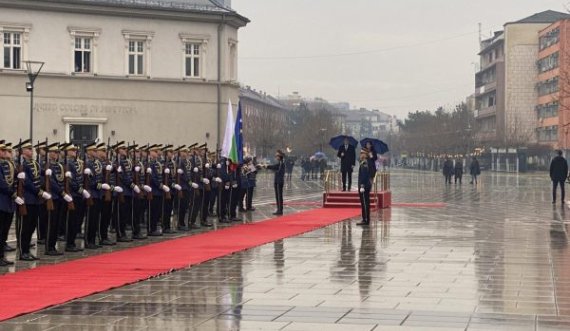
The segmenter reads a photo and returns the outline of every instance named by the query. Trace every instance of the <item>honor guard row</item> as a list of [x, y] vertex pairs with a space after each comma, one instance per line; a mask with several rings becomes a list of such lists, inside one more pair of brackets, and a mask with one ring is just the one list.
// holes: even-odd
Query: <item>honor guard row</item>
[[[70, 143], [63, 144], [43, 142], [33, 145], [30, 140], [22, 141], [16, 145], [0, 140], [0, 267], [14, 263], [4, 258], [4, 251], [14, 249], [6, 244], [15, 217], [18, 259], [26, 261], [38, 260], [30, 251], [32, 237], [37, 228], [38, 243], [45, 245], [44, 254], [56, 256], [64, 254], [56, 248], [58, 240], [65, 241], [65, 252], [79, 252], [84, 249], [77, 242], [78, 237], [83, 239], [85, 249], [93, 249], [146, 238], [198, 228], [198, 218], [202, 227], [211, 227], [208, 216], [217, 216], [218, 222], [242, 221], [237, 217], [237, 206], [242, 211], [253, 211], [252, 201], [258, 168], [249, 157], [241, 164], [235, 164], [219, 155], [219, 151], [209, 153], [206, 145], [178, 146], [154, 144], [144, 146], [119, 142], [112, 146], [108, 143], [93, 143], [80, 147]], [[109, 235], [113, 230], [116, 234], [114, 242]]]

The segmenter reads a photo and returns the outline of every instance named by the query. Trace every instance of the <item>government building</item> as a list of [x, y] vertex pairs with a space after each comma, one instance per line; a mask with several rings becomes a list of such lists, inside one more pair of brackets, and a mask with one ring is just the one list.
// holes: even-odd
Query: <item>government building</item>
[[[238, 29], [247, 25], [250, 21], [231, 9], [231, 0], [0, 0], [0, 115], [0, 139], [11, 141], [29, 137], [31, 121], [34, 140], [69, 141], [81, 144], [91, 141], [135, 141], [140, 144], [151, 142], [182, 144], [206, 141], [211, 147], [222, 140], [228, 99], [237, 107], [239, 91], [237, 63], [238, 47]], [[41, 65], [41, 61], [44, 65], [33, 85], [33, 111], [28, 66], [34, 74]]]

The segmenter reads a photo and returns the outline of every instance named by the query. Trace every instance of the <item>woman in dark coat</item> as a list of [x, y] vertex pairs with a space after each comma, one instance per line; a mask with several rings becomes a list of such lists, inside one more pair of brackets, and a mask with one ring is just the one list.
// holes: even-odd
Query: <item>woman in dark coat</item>
[[367, 157], [368, 165], [370, 173], [371, 180], [373, 181], [375, 177], [376, 171], [377, 173], [376, 161], [378, 160], [378, 156], [371, 142], [367, 140], [365, 148], [368, 154]]

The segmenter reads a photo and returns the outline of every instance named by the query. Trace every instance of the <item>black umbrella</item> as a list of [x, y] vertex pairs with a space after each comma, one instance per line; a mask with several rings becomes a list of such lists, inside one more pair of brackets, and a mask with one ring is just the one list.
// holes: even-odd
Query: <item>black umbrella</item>
[[350, 141], [348, 143], [354, 147], [358, 146], [358, 142], [354, 137], [345, 135], [340, 135], [330, 139], [329, 144], [330, 146], [336, 150], [337, 150], [344, 144], [344, 140], [347, 139]]
[[361, 146], [364, 147], [366, 146], [366, 143], [370, 142], [372, 145], [377, 154], [384, 154], [389, 151], [389, 148], [387, 144], [382, 141], [378, 139], [372, 138], [365, 138], [360, 141]]

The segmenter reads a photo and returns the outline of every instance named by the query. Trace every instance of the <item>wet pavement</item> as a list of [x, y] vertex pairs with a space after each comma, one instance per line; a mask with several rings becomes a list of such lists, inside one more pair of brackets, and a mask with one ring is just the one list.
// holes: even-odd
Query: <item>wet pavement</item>
[[[570, 210], [565, 206], [551, 204], [550, 187], [546, 175], [518, 175], [484, 173], [477, 188], [469, 183], [445, 185], [441, 175], [427, 172], [395, 171], [391, 174], [395, 202], [445, 202], [442, 208], [396, 208], [376, 214], [377, 222], [365, 229], [355, 226], [357, 219], [342, 222], [299, 236], [268, 244], [173, 273], [84, 298], [10, 320], [0, 325], [3, 330], [328, 330], [570, 330], [570, 251], [568, 245]], [[289, 197], [318, 201], [318, 185], [294, 182]], [[261, 204], [252, 221], [268, 216], [273, 206]], [[310, 204], [297, 203], [287, 208], [288, 212], [310, 208]], [[260, 190], [260, 201], [271, 198], [270, 187]]]

